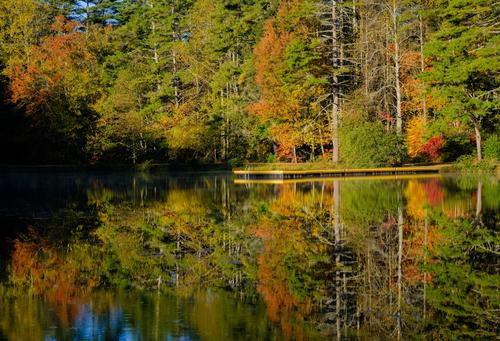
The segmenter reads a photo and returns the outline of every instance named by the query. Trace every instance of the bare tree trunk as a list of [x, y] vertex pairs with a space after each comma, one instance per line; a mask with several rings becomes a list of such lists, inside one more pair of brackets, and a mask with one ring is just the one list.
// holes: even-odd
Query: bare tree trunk
[[[175, 47], [172, 50], [172, 67], [174, 92], [175, 102], [175, 108], [178, 108], [180, 103], [179, 96], [179, 92], [177, 78], [177, 57]], [[173, 29], [172, 34], [172, 39], [174, 43], [177, 39], [177, 36], [175, 30], [176, 29]], [[174, 15], [175, 13], [175, 6], [172, 6], [171, 10], [171, 14]]]
[[[421, 15], [419, 13], [419, 36], [420, 54], [420, 58], [421, 70], [422, 74], [425, 70], [424, 48], [424, 35], [423, 20]], [[423, 82], [421, 86], [422, 108], [424, 127], [427, 123], [427, 108], [426, 97], [424, 91]]]
[[323, 139], [323, 134], [321, 129], [319, 129], [320, 142], [321, 154], [323, 157], [325, 153]]
[[[156, 84], [158, 93], [161, 89], [161, 84], [159, 72], [160, 72], [159, 67], [160, 60], [158, 50], [158, 43], [154, 43], [153, 50], [153, 60], [156, 66], [156, 72], [155, 70], [156, 78]], [[151, 28], [153, 37], [156, 33], [156, 24], [153, 17], [152, 17], [151, 22]], [[151, 11], [154, 7], [153, 2], [148, 2], [148, 4], [151, 9]]]
[[339, 161], [339, 133], [338, 135], [339, 123], [338, 96], [333, 95], [335, 96], [334, 98], [332, 114], [332, 134], [333, 150], [333, 154], [332, 161], [334, 166], [337, 166]]
[[[391, 84], [392, 80], [391, 75], [392, 71], [390, 67], [391, 62], [390, 61], [391, 57], [389, 53], [385, 53], [385, 63], [386, 67], [384, 69], [384, 74], [385, 80], [384, 84], [387, 85]], [[390, 92], [386, 90], [387, 91], [383, 91], [384, 97], [384, 109], [387, 114], [391, 113], [391, 101], [389, 97]], [[385, 48], [388, 48], [390, 44], [390, 40], [391, 30], [389, 26], [389, 23], [385, 23], [386, 34], [385, 39]], [[387, 119], [387, 126], [392, 125], [392, 123]]]
[[369, 60], [368, 43], [368, 0], [365, 0], [364, 3], [365, 10], [364, 11], [363, 20], [361, 20], [362, 29], [360, 30], [362, 37], [360, 38], [362, 47], [361, 49], [361, 55], [360, 59], [362, 64], [363, 74], [364, 72], [363, 79], [364, 77], [363, 85], [365, 101], [365, 110], [368, 110], [367, 104], [369, 93], [369, 83], [368, 60]]
[[394, 54], [393, 54], [395, 83], [396, 99], [396, 131], [398, 135], [402, 134], [402, 100], [401, 96], [400, 73], [400, 46], [399, 42], [398, 21], [398, 17], [396, 0], [393, 0], [392, 7], [392, 16], [393, 32]]
[[337, 166], [339, 159], [339, 139], [338, 135], [339, 121], [340, 104], [339, 87], [339, 80], [337, 75], [337, 71], [339, 67], [338, 52], [338, 48], [339, 44], [337, 24], [338, 22], [338, 15], [337, 0], [333, 0], [331, 8], [332, 22], [332, 65], [334, 72], [333, 76], [332, 107], [332, 132], [333, 154], [332, 161], [335, 167]]
[[[225, 140], [225, 136], [223, 128], [220, 132], [220, 138], [221, 150], [220, 154], [221, 160], [225, 160], [226, 158]], [[221, 106], [224, 106], [224, 89], [221, 89], [220, 92], [220, 100]]]

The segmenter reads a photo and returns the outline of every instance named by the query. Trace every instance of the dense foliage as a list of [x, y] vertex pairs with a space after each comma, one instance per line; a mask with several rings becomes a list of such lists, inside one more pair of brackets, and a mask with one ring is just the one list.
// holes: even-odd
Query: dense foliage
[[356, 2], [345, 0], [48, 0], [0, 0], [0, 91], [1, 98], [0, 137], [5, 163], [87, 163], [194, 162], [209, 163], [278, 160], [293, 162], [327, 160], [349, 166], [400, 164], [409, 161], [450, 161], [467, 154], [494, 159], [498, 157], [498, 106], [499, 72], [497, 12], [489, 1], [441, 0], [437, 1], [371, 0]]

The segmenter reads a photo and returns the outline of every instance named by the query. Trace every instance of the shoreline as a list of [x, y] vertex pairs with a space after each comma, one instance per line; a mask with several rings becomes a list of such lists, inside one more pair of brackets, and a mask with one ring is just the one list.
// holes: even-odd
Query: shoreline
[[439, 164], [441, 165], [422, 166], [400, 167], [368, 168], [326, 169], [325, 168], [304, 170], [263, 170], [241, 169], [234, 169], [233, 172], [237, 180], [287, 180], [311, 178], [336, 178], [357, 177], [380, 176], [408, 175], [419, 174], [438, 174], [450, 168], [450, 164]]

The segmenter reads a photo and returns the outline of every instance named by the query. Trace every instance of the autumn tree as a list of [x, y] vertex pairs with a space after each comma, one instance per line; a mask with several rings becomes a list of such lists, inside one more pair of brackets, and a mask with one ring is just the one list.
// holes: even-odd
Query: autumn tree
[[[50, 34], [42, 39], [39, 45], [31, 45], [29, 49], [30, 58], [25, 64], [21, 61], [9, 66], [7, 73], [11, 81], [10, 88], [11, 94], [10, 101], [25, 111], [35, 129], [40, 130], [45, 130], [46, 141], [53, 145], [63, 142], [64, 147], [58, 147], [61, 157], [72, 157], [78, 160], [83, 154], [88, 134], [93, 129], [97, 115], [92, 105], [99, 96], [99, 78], [96, 66], [97, 61], [92, 48], [97, 47], [97, 43], [92, 43], [92, 34], [84, 34], [74, 31], [77, 24], [58, 16], [50, 28]], [[94, 32], [99, 35], [103, 32]]]
[[50, 23], [50, 7], [42, 2], [27, 0], [0, 0], [0, 58], [5, 66], [11, 64], [28, 63], [32, 52], [32, 46], [39, 43], [44, 35], [47, 31]]
[[[185, 101], [183, 112], [174, 116], [180, 124], [170, 125], [169, 132], [171, 142], [180, 147], [176, 140], [183, 140], [175, 137], [195, 135], [191, 138], [199, 142], [196, 150], [204, 160], [225, 161], [246, 158], [262, 158], [261, 147], [267, 153], [266, 146], [261, 145], [261, 141], [266, 139], [266, 127], [259, 125], [254, 116], [248, 114], [244, 108], [255, 98], [256, 88], [254, 82], [254, 68], [252, 51], [259, 37], [263, 21], [274, 6], [267, 1], [258, 0], [248, 1], [211, 1], [201, 0], [194, 3], [186, 18], [185, 27], [186, 36], [184, 44], [179, 44], [179, 58], [185, 69], [178, 75], [184, 85], [183, 90]], [[193, 134], [184, 134], [192, 129]]]
[[256, 82], [261, 91], [261, 99], [252, 106], [253, 112], [272, 125], [273, 134], [278, 145], [278, 150], [283, 156], [296, 162], [298, 161], [297, 148], [304, 146], [310, 146], [314, 151], [314, 146], [323, 145], [318, 135], [318, 129], [324, 128], [326, 116], [320, 105], [321, 98], [326, 96], [328, 84], [321, 54], [319, 50], [321, 41], [313, 35], [320, 29], [315, 7], [313, 2], [291, 1], [293, 2], [282, 2], [275, 17], [266, 22], [263, 36], [255, 50], [256, 76]]
[[364, 109], [368, 111], [371, 116], [375, 116], [383, 120], [388, 126], [393, 127], [400, 136], [405, 126], [405, 120], [418, 113], [427, 116], [427, 100], [423, 95], [422, 85], [417, 76], [425, 69], [425, 61], [421, 52], [426, 34], [426, 25], [421, 16], [422, 6], [410, 1], [374, 1], [366, 0], [358, 5], [356, 9], [359, 16], [359, 39], [356, 40], [359, 71]]

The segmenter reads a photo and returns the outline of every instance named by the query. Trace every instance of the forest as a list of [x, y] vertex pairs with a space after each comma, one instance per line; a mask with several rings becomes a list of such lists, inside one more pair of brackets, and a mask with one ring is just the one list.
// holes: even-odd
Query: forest
[[234, 165], [244, 162], [324, 162], [332, 165], [355, 166], [399, 165], [405, 163], [498, 160], [500, 151], [499, 126], [499, 7], [489, 0], [45, 0], [0, 0], [0, 146], [3, 164], [129, 165], [150, 162], [173, 164], [219, 164]]

